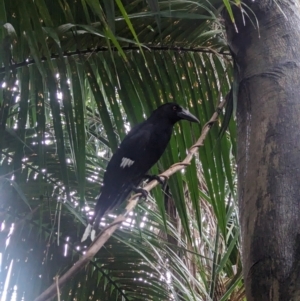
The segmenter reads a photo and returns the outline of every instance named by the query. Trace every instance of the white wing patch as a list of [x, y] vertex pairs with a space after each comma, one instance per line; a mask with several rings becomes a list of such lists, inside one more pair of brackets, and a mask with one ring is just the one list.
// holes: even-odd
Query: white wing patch
[[122, 161], [120, 167], [125, 168], [125, 167], [129, 167], [134, 164], [134, 160], [133, 162], [131, 159], [124, 157], [123, 156]]

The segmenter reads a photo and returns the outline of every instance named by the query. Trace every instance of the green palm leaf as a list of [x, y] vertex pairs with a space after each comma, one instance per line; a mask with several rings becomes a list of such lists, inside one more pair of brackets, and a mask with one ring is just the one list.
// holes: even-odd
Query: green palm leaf
[[[1, 247], [2, 265], [0, 281], [9, 280], [6, 292], [6, 301], [15, 293], [18, 300], [33, 300], [54, 282], [53, 278], [66, 272], [81, 255], [86, 246], [79, 243], [89, 211], [93, 209], [107, 162], [130, 127], [146, 118], [158, 105], [173, 100], [191, 110], [204, 126], [229, 91], [232, 80], [232, 71], [219, 14], [224, 7], [230, 12], [229, 1], [220, 1], [101, 1], [91, 0], [73, 1], [27, 0], [18, 5], [13, 1], [1, 0], [0, 5], [0, 71], [2, 90], [0, 94], [0, 141]], [[152, 192], [153, 199], [137, 208], [131, 217], [131, 224], [124, 224], [96, 255], [84, 270], [75, 275], [61, 290], [61, 299], [118, 300], [227, 300], [231, 296], [243, 296], [239, 246], [239, 233], [235, 199], [236, 191], [235, 168], [236, 129], [234, 120], [230, 120], [227, 132], [220, 138], [221, 121], [214, 125], [191, 165], [182, 172], [172, 176], [168, 182], [167, 194], [158, 188]], [[187, 151], [200, 135], [201, 127], [186, 122], [176, 126], [170, 145], [153, 172], [157, 174], [175, 163], [184, 159]], [[109, 215], [104, 223], [113, 221]]]

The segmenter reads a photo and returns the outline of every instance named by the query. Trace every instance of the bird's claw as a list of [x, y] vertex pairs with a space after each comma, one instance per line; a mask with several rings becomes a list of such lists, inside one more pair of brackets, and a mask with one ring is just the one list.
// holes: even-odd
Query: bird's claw
[[136, 193], [141, 193], [141, 196], [145, 198], [146, 200], [148, 196], [148, 191], [145, 191], [147, 190], [141, 188], [133, 187], [133, 188], [132, 190]]
[[[164, 191], [165, 191], [167, 184], [167, 182], [169, 178], [169, 176], [165, 175], [159, 175], [158, 178], [159, 178], [158, 182], [161, 184], [163, 192]], [[163, 180], [161, 179], [162, 177], [163, 179]]]
[[[166, 182], [169, 178], [168, 176], [162, 175], [145, 175], [145, 179], [147, 179], [147, 183], [151, 182], [151, 181], [155, 180], [160, 184], [163, 186], [164, 186]], [[160, 178], [164, 178], [163, 180]]]

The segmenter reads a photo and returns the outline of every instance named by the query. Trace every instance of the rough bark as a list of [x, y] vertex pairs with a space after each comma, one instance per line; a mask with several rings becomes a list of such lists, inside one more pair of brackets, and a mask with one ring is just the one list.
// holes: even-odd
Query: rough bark
[[298, 1], [278, 1], [284, 14], [279, 10], [274, 1], [267, 0], [253, 1], [244, 1], [253, 11], [259, 23], [259, 29], [255, 28], [245, 15], [246, 22], [244, 26], [239, 9], [234, 11], [237, 23], [238, 34], [230, 21], [226, 16], [226, 27], [229, 44], [239, 69], [239, 88], [237, 110], [238, 132], [238, 190], [245, 286], [248, 301], [283, 300], [300, 300], [300, 9]]

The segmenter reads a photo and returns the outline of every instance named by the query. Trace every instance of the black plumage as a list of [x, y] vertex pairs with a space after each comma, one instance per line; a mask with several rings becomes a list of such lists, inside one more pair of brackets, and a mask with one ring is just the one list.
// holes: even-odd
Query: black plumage
[[154, 110], [148, 119], [134, 127], [126, 136], [109, 162], [104, 177], [101, 192], [96, 204], [94, 217], [90, 224], [97, 228], [103, 215], [110, 211], [126, 200], [131, 191], [139, 185], [149, 170], [159, 159], [165, 150], [170, 140], [174, 124], [180, 120], [184, 119], [193, 122], [199, 122], [197, 118], [176, 103], [167, 103]]

